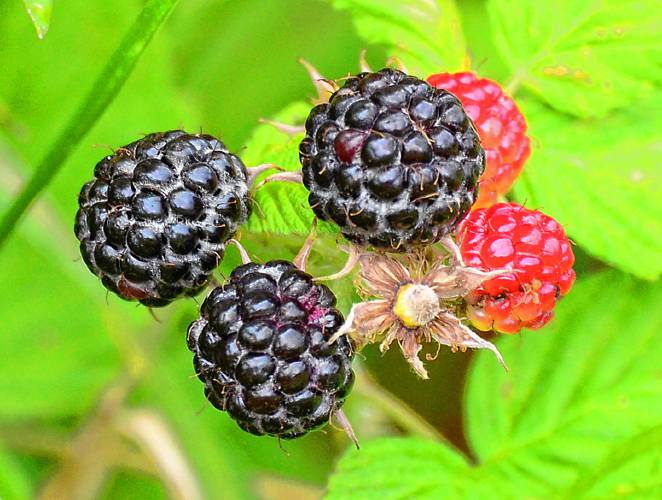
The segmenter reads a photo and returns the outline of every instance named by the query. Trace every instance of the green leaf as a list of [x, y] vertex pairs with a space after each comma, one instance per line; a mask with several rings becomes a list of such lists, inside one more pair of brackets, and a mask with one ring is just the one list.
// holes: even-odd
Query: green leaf
[[385, 45], [390, 55], [396, 55], [404, 62], [410, 72], [422, 77], [441, 71], [458, 71], [466, 66], [467, 53], [458, 10], [453, 0], [331, 0], [335, 8], [348, 10], [360, 35], [368, 42], [374, 44]]
[[[117, 372], [120, 366], [119, 351], [124, 336], [133, 336], [141, 322], [148, 319], [148, 314], [119, 299], [107, 296], [98, 279], [89, 273], [79, 256], [75, 239], [68, 224], [64, 225], [50, 205], [41, 199], [34, 207], [19, 233], [5, 249], [0, 267], [0, 282], [12, 285], [0, 287], [0, 301], [3, 305], [3, 333], [0, 337], [0, 351], [5, 357], [0, 367], [0, 419], [13, 421], [26, 418], [44, 418], [78, 416], [94, 405], [97, 393]], [[10, 191], [16, 177], [10, 155], [0, 146], [0, 173]], [[6, 195], [0, 189], [0, 207]]]
[[616, 498], [620, 497], [635, 498], [659, 498], [662, 494], [662, 476], [659, 472], [662, 468], [662, 426], [658, 426], [652, 429], [647, 430], [620, 445], [609, 455], [592, 471], [586, 474], [574, 485], [567, 492], [567, 499], [588, 498]]
[[[310, 232], [314, 214], [308, 203], [308, 192], [303, 185], [281, 182], [275, 182], [264, 185], [256, 192], [254, 198], [255, 204], [253, 212], [245, 228], [249, 231], [288, 234], [294, 233], [304, 235]], [[258, 126], [246, 144], [243, 159], [247, 166], [254, 166], [261, 163], [272, 163], [288, 171], [300, 171], [298, 147], [304, 133], [289, 135], [266, 123]], [[300, 124], [304, 122], [312, 106], [299, 101], [290, 105], [274, 117], [275, 121], [288, 124]], [[338, 233], [337, 229], [329, 223], [319, 222], [318, 232]], [[263, 178], [275, 172], [270, 171], [260, 177]]]
[[364, 443], [361, 451], [349, 450], [340, 461], [328, 488], [331, 499], [358, 498], [374, 499], [405, 498], [547, 498], [555, 496], [612, 498], [623, 492], [641, 493], [659, 489], [661, 398], [659, 378], [659, 361], [662, 351], [658, 336], [662, 323], [662, 283], [647, 284], [612, 270], [579, 282], [559, 307], [556, 320], [544, 332], [524, 332], [521, 338], [506, 335], [497, 342], [510, 367], [506, 374], [491, 356], [479, 352], [469, 374], [466, 396], [466, 430], [478, 462], [475, 466], [443, 444], [415, 439], [383, 439]]
[[[185, 92], [190, 104], [200, 108], [204, 128], [219, 136], [231, 150], [238, 151], [252, 133], [258, 119], [274, 115], [290, 103], [315, 94], [307, 73], [298, 61], [301, 57], [312, 63], [328, 78], [338, 78], [358, 69], [358, 56], [365, 43], [354, 30], [348, 12], [335, 11], [329, 1], [268, 0], [218, 1], [192, 0], [179, 3], [176, 14], [171, 17], [166, 28], [176, 42], [171, 52], [172, 58], [168, 68], [173, 70], [176, 82]], [[384, 60], [383, 50], [379, 48], [368, 55]]]
[[26, 500], [33, 497], [28, 477], [19, 465], [13, 459], [10, 455], [6, 454], [0, 448], [0, 499], [5, 500]]
[[[448, 448], [432, 441], [410, 438], [384, 438], [371, 441], [360, 450], [349, 450], [339, 464], [329, 483], [329, 492], [327, 498], [331, 500], [370, 499], [441, 498], [467, 498], [468, 488], [472, 480], [476, 479], [466, 459]], [[480, 482], [475, 485], [480, 488]]]
[[2, 245], [32, 202], [49, 183], [70, 155], [76, 146], [88, 132], [115, 97], [132, 71], [136, 63], [156, 31], [160, 27], [176, 4], [178, 0], [148, 0], [135, 22], [107, 63], [87, 95], [67, 124], [31, 177], [0, 220], [0, 245]]
[[489, 18], [486, 14], [486, 0], [460, 0], [457, 4], [461, 19], [466, 43], [469, 48], [471, 64], [471, 69], [481, 75], [499, 82], [506, 81], [511, 74], [510, 68], [505, 63], [495, 49], [493, 31]]
[[97, 392], [116, 374], [120, 366], [119, 353], [112, 337], [113, 332], [131, 331], [132, 327], [122, 316], [116, 317], [119, 308], [105, 306], [105, 294], [98, 283], [94, 298], [66, 267], [85, 266], [82, 262], [58, 261], [60, 254], [47, 247], [26, 242], [22, 236], [18, 236], [4, 251], [0, 271], [0, 282], [12, 285], [0, 287], [0, 301], [3, 305], [3, 333], [0, 337], [0, 350], [3, 354], [3, 361], [0, 365], [0, 420], [14, 420], [22, 418], [75, 416], [85, 412], [94, 404]]
[[36, 30], [38, 38], [43, 39], [47, 32], [50, 24], [52, 11], [52, 0], [22, 0]]
[[612, 265], [642, 278], [654, 279], [662, 273], [662, 175], [659, 167], [660, 143], [657, 132], [662, 125], [662, 100], [659, 93], [631, 108], [599, 122], [573, 120], [531, 100], [522, 101], [534, 142], [534, 152], [515, 186], [516, 199], [532, 208], [539, 208], [564, 224], [570, 237], [590, 253]]
[[497, 48], [513, 72], [512, 90], [521, 84], [557, 109], [581, 117], [602, 117], [615, 108], [624, 106], [639, 99], [662, 79], [662, 63], [658, 28], [659, 4], [656, 0], [559, 0], [551, 7], [547, 2], [512, 0], [491, 0], [488, 5]]
[[512, 370], [506, 374], [487, 356], [478, 355], [467, 380], [466, 427], [473, 448], [482, 465], [505, 480], [516, 482], [529, 491], [542, 495], [574, 483], [583, 468], [595, 466], [619, 443], [648, 428], [659, 425], [662, 420], [662, 400], [660, 396], [659, 367], [662, 351], [658, 336], [662, 325], [662, 283], [647, 284], [616, 272], [607, 272], [579, 282], [559, 306], [556, 319], [543, 332], [523, 332], [522, 337], [503, 337], [497, 344]]

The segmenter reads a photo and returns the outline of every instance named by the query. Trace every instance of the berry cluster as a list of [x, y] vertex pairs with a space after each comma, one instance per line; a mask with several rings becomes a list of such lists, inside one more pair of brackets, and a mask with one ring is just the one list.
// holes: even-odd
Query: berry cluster
[[441, 73], [430, 76], [427, 81], [436, 88], [444, 89], [455, 94], [476, 126], [486, 157], [486, 168], [480, 180], [480, 192], [474, 208], [489, 206], [497, 202], [498, 197], [506, 194], [520, 173], [531, 152], [529, 139], [526, 134], [527, 126], [524, 118], [514, 101], [506, 95], [497, 83], [485, 78], [478, 78], [474, 73], [462, 72], [460, 73]]
[[[277, 174], [271, 180], [301, 180], [309, 192], [309, 204], [319, 218], [336, 223], [351, 244], [347, 272], [359, 262], [360, 292], [367, 300], [353, 305], [346, 321], [335, 307], [336, 297], [304, 270], [313, 241], [310, 237], [293, 263], [280, 260], [254, 265], [242, 249], [243, 264], [209, 294], [188, 331], [187, 342], [208, 402], [234, 419], [246, 432], [289, 439], [299, 437], [336, 417], [352, 438], [352, 430], [341, 409], [355, 379], [351, 366], [354, 349], [379, 338], [384, 351], [396, 340], [417, 375], [428, 378], [419, 354], [422, 342], [434, 341], [457, 350], [486, 347], [504, 362], [497, 348], [466, 325], [465, 316], [476, 330], [513, 333], [523, 328], [540, 328], [551, 318], [557, 299], [567, 294], [574, 280], [573, 253], [562, 227], [548, 215], [513, 204], [494, 204], [510, 187], [530, 152], [526, 125], [514, 102], [494, 83], [469, 73], [432, 75], [427, 82], [390, 68], [352, 76], [310, 112], [299, 148], [302, 172]], [[268, 165], [248, 168], [216, 138], [177, 131], [150, 134], [98, 162], [93, 179], [81, 188], [75, 231], [85, 263], [107, 288], [127, 300], [136, 300], [149, 307], [166, 305], [178, 297], [195, 295], [205, 287], [240, 225], [246, 221], [251, 211], [250, 181]], [[451, 255], [439, 258], [438, 253], [422, 251], [438, 241]], [[460, 247], [450, 237], [457, 230]]]

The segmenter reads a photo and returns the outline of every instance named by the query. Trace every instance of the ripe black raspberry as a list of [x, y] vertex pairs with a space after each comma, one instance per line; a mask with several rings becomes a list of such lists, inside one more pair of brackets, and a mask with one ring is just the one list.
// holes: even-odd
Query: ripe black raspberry
[[94, 179], [84, 185], [79, 196], [79, 208], [76, 218], [75, 231], [83, 258], [89, 268], [107, 288], [127, 300], [137, 300], [147, 306], [163, 306], [182, 295], [194, 295], [204, 287], [223, 255], [226, 243], [235, 233], [238, 225], [246, 221], [250, 211], [246, 169], [238, 157], [228, 152], [222, 142], [209, 135], [192, 135], [179, 130], [151, 134], [118, 150], [98, 163], [95, 168]]
[[347, 239], [360, 245], [371, 245], [380, 250], [401, 252], [437, 241], [450, 232], [469, 210], [477, 197], [477, 182], [484, 169], [485, 155], [474, 127], [457, 98], [445, 90], [434, 88], [424, 81], [393, 69], [384, 69], [375, 73], [363, 73], [345, 80], [344, 85], [331, 96], [329, 102], [314, 107], [306, 121], [306, 136], [299, 146], [304, 184], [310, 190], [309, 203], [320, 219], [336, 222]]
[[228, 412], [241, 428], [257, 436], [266, 434], [288, 439], [296, 438], [328, 422], [332, 413], [340, 408], [352, 386], [354, 375], [351, 369], [352, 348], [346, 336], [331, 344], [326, 342], [343, 323], [343, 315], [334, 308], [335, 296], [326, 286], [313, 283], [312, 277], [286, 261], [271, 261], [263, 265], [245, 264], [235, 269], [228, 282], [214, 290], [202, 305], [200, 319], [192, 323], [188, 332], [188, 347], [194, 354], [195, 371], [205, 384], [205, 396], [217, 409]]

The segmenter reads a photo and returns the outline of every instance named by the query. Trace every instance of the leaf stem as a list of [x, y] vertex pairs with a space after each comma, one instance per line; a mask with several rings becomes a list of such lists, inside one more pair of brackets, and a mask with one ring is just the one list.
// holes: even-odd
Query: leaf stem
[[176, 4], [178, 0], [148, 0], [143, 9], [112, 55], [109, 59], [85, 98], [42, 160], [33, 172], [30, 178], [3, 216], [0, 222], [0, 247], [4, 243], [33, 201], [50, 182], [79, 143], [97, 121], [116, 96], [131, 73], [136, 63], [157, 30], [163, 23]]

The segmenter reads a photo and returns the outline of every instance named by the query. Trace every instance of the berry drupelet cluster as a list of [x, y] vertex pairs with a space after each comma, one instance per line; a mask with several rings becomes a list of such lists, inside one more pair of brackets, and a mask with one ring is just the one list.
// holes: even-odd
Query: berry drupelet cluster
[[351, 367], [352, 347], [345, 336], [332, 343], [327, 342], [343, 323], [343, 316], [335, 307], [335, 296], [326, 286], [314, 283], [311, 276], [285, 261], [271, 261], [262, 265], [251, 263], [240, 266], [233, 271], [228, 282], [211, 293], [201, 308], [201, 317], [189, 327], [188, 346], [193, 353], [196, 372], [205, 385], [205, 396], [215, 407], [228, 413], [242, 429], [257, 435], [267, 434], [287, 439], [296, 438], [327, 423], [329, 419], [342, 405], [353, 384], [354, 376]]
[[433, 87], [426, 82], [393, 69], [385, 69], [372, 73], [363, 73], [345, 80], [343, 86], [331, 95], [329, 102], [314, 107], [305, 123], [306, 135], [300, 145], [303, 181], [309, 192], [309, 204], [319, 218], [336, 223], [345, 237], [353, 243], [385, 251], [403, 252], [434, 243], [450, 232], [471, 207], [477, 197], [477, 182], [484, 169], [485, 156], [475, 129], [458, 99], [450, 93]]
[[463, 72], [459, 73], [443, 73], [431, 75], [427, 81], [436, 88], [444, 89], [454, 94], [462, 103], [467, 113], [476, 126], [486, 157], [486, 168], [480, 179], [480, 192], [474, 208], [489, 206], [497, 202], [499, 197], [507, 193], [520, 173], [531, 152], [529, 137], [526, 135], [527, 127], [525, 119], [513, 99], [506, 95], [497, 83], [485, 78], [479, 78], [472, 72]]
[[235, 234], [238, 225], [246, 221], [250, 212], [250, 201], [247, 183], [247, 172], [241, 160], [226, 149], [222, 142], [208, 135], [193, 135], [178, 130], [151, 134], [118, 150], [98, 163], [94, 171], [94, 179], [85, 184], [80, 192], [75, 231], [85, 263], [107, 288], [126, 300], [137, 300], [148, 306], [162, 306], [183, 295], [194, 295], [204, 288], [223, 255], [227, 241]]
[[485, 282], [467, 297], [467, 317], [475, 327], [482, 331], [493, 330], [503, 333], [517, 333], [521, 328], [538, 329], [545, 325], [553, 316], [553, 310], [559, 298], [567, 294], [576, 278], [573, 268], [574, 256], [570, 243], [562, 226], [552, 218], [536, 210], [531, 210], [513, 203], [501, 203], [493, 206], [472, 211], [460, 227], [458, 236], [462, 255], [467, 265], [485, 271], [508, 269], [514, 271], [493, 278]]

